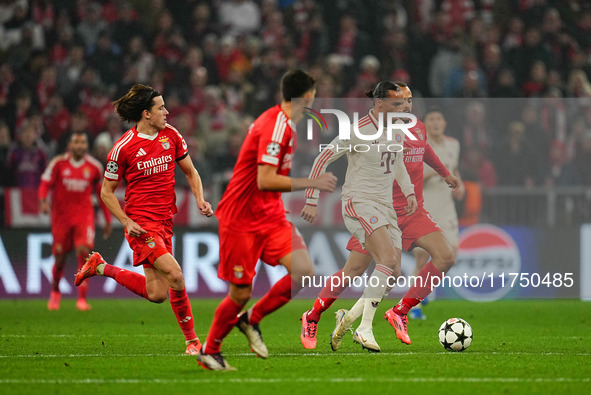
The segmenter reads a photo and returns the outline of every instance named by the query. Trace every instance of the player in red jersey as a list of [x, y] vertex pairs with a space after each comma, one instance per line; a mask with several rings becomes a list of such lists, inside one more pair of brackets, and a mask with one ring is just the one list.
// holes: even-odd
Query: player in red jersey
[[[175, 161], [186, 176], [201, 213], [209, 217], [213, 215], [211, 205], [204, 200], [201, 179], [188, 154], [186, 142], [178, 131], [166, 122], [167, 111], [161, 93], [146, 85], [136, 83], [126, 95], [113, 103], [121, 119], [137, 123], [117, 141], [109, 154], [100, 197], [112, 213], [124, 225], [126, 238], [133, 251], [133, 266], [143, 265], [145, 276], [107, 264], [98, 252], [93, 253], [76, 276], [75, 282], [78, 286], [84, 279], [97, 275], [102, 275], [112, 278], [124, 287], [154, 303], [163, 303], [170, 293], [171, 307], [185, 337], [187, 354], [196, 354], [201, 346], [194, 329], [193, 316], [181, 269], [172, 254], [172, 217], [177, 212], [174, 173]], [[125, 198], [125, 208], [123, 211], [114, 193], [122, 179], [126, 181]]]
[[[94, 246], [95, 226], [94, 218], [95, 214], [91, 196], [93, 191], [99, 196], [101, 185], [103, 169], [101, 164], [87, 153], [88, 149], [88, 140], [85, 132], [75, 132], [70, 137], [67, 153], [55, 157], [43, 173], [39, 190], [40, 208], [41, 212], [46, 214], [50, 212], [50, 205], [48, 201], [48, 195], [51, 190], [51, 217], [53, 241], [52, 250], [55, 260], [52, 272], [52, 289], [48, 303], [48, 310], [59, 310], [61, 295], [59, 288], [59, 282], [63, 276], [67, 255], [70, 251], [75, 250], [79, 269], [84, 265], [85, 259], [89, 254]], [[83, 311], [91, 308], [86, 299], [88, 288], [88, 282], [84, 281], [78, 289], [77, 309]], [[101, 203], [106, 222], [102, 237], [107, 238], [111, 233], [111, 214], [105, 205]]]
[[[398, 219], [398, 225], [402, 233], [402, 247], [409, 251], [418, 246], [430, 252], [432, 259], [417, 275], [425, 280], [431, 276], [440, 276], [452, 266], [454, 261], [452, 250], [444, 235], [423, 206], [423, 162], [428, 164], [455, 190], [459, 185], [457, 178], [447, 170], [427, 142], [426, 130], [424, 124], [418, 120], [417, 125], [409, 130], [416, 136], [417, 140], [405, 139], [404, 161], [408, 173], [414, 185], [418, 208], [414, 215], [408, 216], [405, 209], [407, 200], [396, 181], [393, 186], [393, 203]], [[340, 280], [337, 287], [332, 287], [330, 278], [321, 291], [312, 308], [303, 314], [302, 321], [301, 341], [305, 348], [312, 349], [316, 347], [317, 324], [322, 313], [329, 308], [350, 283], [346, 281], [363, 274], [371, 262], [371, 257], [355, 237], [351, 237], [347, 246], [351, 252], [344, 267], [332, 276]], [[406, 314], [411, 307], [417, 304], [432, 291], [429, 287], [412, 286], [397, 306], [386, 313], [386, 318], [395, 327], [397, 335], [404, 343], [411, 344], [406, 330], [407, 320]], [[337, 311], [337, 326], [331, 340], [331, 347], [335, 350], [339, 348], [343, 335], [360, 315], [363, 308], [362, 298], [351, 310], [351, 315], [344, 309]], [[396, 105], [396, 111], [410, 113], [412, 109], [412, 93], [409, 87], [401, 82], [395, 82], [403, 91], [403, 97]], [[317, 207], [313, 205], [306, 205], [301, 215], [311, 223], [317, 216]], [[424, 281], [421, 285], [429, 284]], [[370, 90], [368, 96], [373, 95]]]
[[[288, 176], [291, 166], [291, 159], [296, 147], [296, 132], [291, 126], [303, 117], [301, 109], [292, 107], [291, 99], [303, 98], [311, 104], [315, 95], [314, 79], [303, 71], [295, 70], [285, 74], [281, 81], [282, 103], [266, 111], [253, 122], [243, 144], [230, 182], [218, 206], [216, 215], [219, 221], [220, 252], [219, 277], [229, 282], [229, 293], [217, 308], [206, 342], [198, 357], [199, 362], [205, 369], [220, 370], [234, 370], [225, 360], [221, 353], [221, 343], [235, 325], [248, 337], [252, 351], [262, 358], [267, 358], [268, 352], [260, 334], [259, 323], [262, 318], [286, 304], [301, 286], [301, 276], [313, 274], [313, 266], [302, 238], [294, 227], [286, 218], [281, 192], [304, 189], [311, 186], [326, 191], [333, 191], [336, 186], [336, 178], [330, 172], [314, 180], [306, 178], [292, 178]], [[246, 312], [239, 314], [250, 298], [256, 265], [259, 259], [272, 266], [283, 265], [290, 273], [281, 279], [252, 307]]]

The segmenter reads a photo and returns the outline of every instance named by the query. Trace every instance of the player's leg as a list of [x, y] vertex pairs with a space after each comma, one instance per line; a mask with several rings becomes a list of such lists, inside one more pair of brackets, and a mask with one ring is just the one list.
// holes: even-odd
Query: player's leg
[[58, 310], [60, 307], [61, 294], [59, 288], [59, 284], [63, 276], [67, 259], [67, 255], [72, 249], [72, 243], [74, 231], [73, 227], [67, 223], [56, 223], [58, 222], [52, 224], [52, 234], [53, 238], [52, 251], [54, 258], [54, 265], [52, 269], [52, 288], [48, 305], [48, 310]]
[[[81, 219], [74, 227], [73, 242], [77, 260], [77, 270], [80, 270], [85, 263], [94, 246], [95, 231], [94, 224], [94, 218], [90, 217], [85, 220]], [[91, 310], [91, 306], [87, 302], [86, 298], [88, 291], [88, 280], [84, 280], [78, 287], [78, 298], [76, 304], [77, 309], [81, 311]]]
[[[415, 247], [412, 252], [415, 258], [415, 267], [413, 272], [413, 276], [418, 276], [420, 270], [428, 263], [430, 256], [423, 248]], [[423, 313], [420, 304], [412, 308], [408, 314], [410, 318], [424, 320], [428, 317]], [[426, 304], [426, 298], [422, 301]]]
[[402, 315], [407, 314], [410, 309], [419, 303], [433, 291], [433, 278], [442, 278], [444, 273], [448, 271], [453, 266], [454, 260], [454, 253], [445, 236], [442, 231], [435, 231], [421, 237], [416, 241], [416, 245], [426, 250], [432, 258], [418, 273], [416, 282], [407, 292], [399, 303], [395, 306], [395, 311]]
[[[78, 287], [78, 298], [76, 304], [77, 310], [83, 311], [90, 310], [91, 306], [87, 302], [88, 284], [88, 280], [84, 280]], [[85, 263], [87, 258], [92, 249], [84, 245], [82, 246], [77, 246], [75, 250], [77, 260], [78, 270], [82, 268]]]
[[301, 341], [305, 348], [312, 349], [316, 347], [317, 339], [316, 340], [317, 325], [322, 313], [328, 309], [337, 299], [344, 290], [349, 287], [353, 279], [363, 274], [371, 262], [371, 256], [366, 251], [362, 249], [357, 239], [353, 238], [359, 246], [360, 252], [356, 249], [352, 249], [344, 267], [329, 278], [325, 286], [320, 292], [311, 309], [303, 313], [302, 318], [302, 322]]
[[200, 365], [207, 369], [218, 370], [235, 370], [225, 360], [221, 353], [221, 346], [224, 339], [238, 322], [238, 315], [251, 297], [252, 289], [252, 283], [255, 273], [256, 264], [261, 254], [262, 242], [258, 233], [252, 232], [243, 233], [232, 231], [227, 227], [220, 225], [219, 229], [220, 249], [220, 261], [218, 267], [218, 277], [229, 282], [229, 293], [221, 302], [215, 310], [214, 317], [205, 344], [197, 357]]
[[363, 249], [360, 243], [355, 237], [351, 237], [347, 247], [350, 253], [343, 268], [332, 275], [328, 280], [316, 299], [312, 308], [307, 313], [307, 319], [312, 321], [319, 322], [322, 313], [328, 309], [337, 300], [340, 295], [350, 284], [353, 279], [363, 274], [371, 262], [371, 257], [367, 251]]
[[[184, 279], [181, 268], [176, 260], [169, 252], [160, 256], [154, 260], [153, 265], [157, 273], [144, 266], [146, 277], [147, 292], [151, 300], [155, 299], [159, 301], [166, 298], [167, 293], [170, 295], [170, 304], [179, 325], [185, 337], [188, 353], [196, 354], [200, 348], [200, 343], [194, 328], [194, 320], [190, 301], [186, 291]], [[165, 278], [166, 284], [160, 279], [155, 281], [159, 274]]]
[[52, 288], [48, 302], [48, 310], [56, 310], [60, 309], [61, 293], [59, 289], [59, 284], [63, 276], [66, 260], [66, 254], [54, 254], [54, 264], [52, 270]]

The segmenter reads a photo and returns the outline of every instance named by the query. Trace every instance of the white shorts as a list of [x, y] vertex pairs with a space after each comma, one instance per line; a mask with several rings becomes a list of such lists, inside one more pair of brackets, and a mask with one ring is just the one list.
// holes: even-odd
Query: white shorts
[[365, 248], [366, 235], [371, 235], [377, 229], [383, 226], [387, 226], [387, 229], [393, 242], [394, 248], [402, 249], [402, 234], [398, 226], [397, 221], [396, 213], [392, 205], [386, 206], [376, 202], [367, 200], [357, 200], [349, 199], [342, 202], [342, 212], [345, 225], [349, 232], [358, 239], [362, 246]]

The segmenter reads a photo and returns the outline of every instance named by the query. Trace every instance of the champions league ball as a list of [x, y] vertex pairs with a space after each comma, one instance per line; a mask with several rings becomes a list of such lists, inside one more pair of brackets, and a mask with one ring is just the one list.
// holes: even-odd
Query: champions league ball
[[449, 351], [456, 351], [458, 352], [463, 351], [469, 347], [473, 339], [473, 334], [471, 326], [467, 322], [460, 318], [450, 318], [440, 326], [438, 335], [439, 341], [444, 348]]

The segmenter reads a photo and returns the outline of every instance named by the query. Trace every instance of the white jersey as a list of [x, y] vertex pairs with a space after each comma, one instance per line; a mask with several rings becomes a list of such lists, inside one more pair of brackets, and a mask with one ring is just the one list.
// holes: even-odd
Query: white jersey
[[[342, 190], [342, 200], [346, 201], [350, 199], [375, 202], [391, 207], [393, 203], [392, 192], [394, 180], [398, 182], [405, 196], [414, 195], [414, 188], [403, 162], [403, 154], [401, 150], [404, 143], [405, 134], [399, 129], [392, 130], [392, 140], [388, 140], [385, 132], [371, 140], [364, 140], [357, 137], [351, 124], [351, 140], [340, 140], [337, 136], [315, 159], [309, 178], [316, 178], [325, 172], [328, 165], [344, 155], [347, 154], [348, 164], [345, 181]], [[368, 136], [376, 135], [378, 131], [378, 122], [371, 112], [358, 121], [360, 135]], [[319, 196], [319, 189], [308, 188], [305, 193], [307, 204], [317, 205]]]
[[[452, 195], [452, 191], [442, 177], [432, 176], [424, 180], [423, 186], [424, 206], [437, 222], [443, 229], [449, 222], [455, 222], [457, 227], [457, 215], [454, 202]], [[430, 144], [437, 155], [446, 168], [453, 174], [458, 167], [459, 163], [460, 147], [458, 140], [445, 135], [441, 143], [437, 143], [432, 139], [429, 140]], [[428, 172], [434, 172], [427, 164], [424, 164], [424, 176]]]

